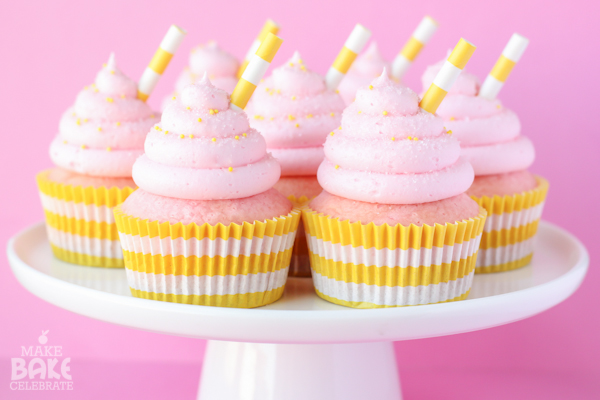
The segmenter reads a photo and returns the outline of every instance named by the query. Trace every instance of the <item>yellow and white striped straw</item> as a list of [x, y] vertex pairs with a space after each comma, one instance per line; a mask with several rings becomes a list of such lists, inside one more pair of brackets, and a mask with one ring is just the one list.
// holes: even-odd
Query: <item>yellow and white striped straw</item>
[[326, 75], [326, 79], [327, 87], [332, 90], [337, 89], [341, 81], [358, 55], [363, 49], [371, 35], [371, 32], [361, 24], [357, 24], [346, 41], [344, 46], [336, 58], [333, 64], [328, 71]]
[[419, 106], [427, 112], [434, 114], [464, 68], [471, 57], [476, 48], [473, 44], [461, 38], [444, 64], [434, 79], [431, 85], [421, 100]]
[[260, 81], [266, 72], [284, 40], [269, 32], [255, 53], [248, 64], [242, 76], [239, 80], [231, 96], [230, 108], [240, 111], [244, 109]]
[[138, 83], [138, 98], [143, 101], [147, 100], [181, 43], [187, 33], [184, 29], [172, 24], [167, 33], [163, 39], [158, 49], [143, 74]]
[[518, 33], [514, 33], [502, 53], [500, 57], [482, 85], [479, 92], [479, 96], [492, 100], [496, 98], [513, 68], [520, 59], [529, 43], [528, 39]]
[[413, 33], [411, 37], [394, 60], [392, 66], [392, 76], [398, 79], [402, 78], [408, 70], [425, 45], [426, 45], [438, 28], [438, 22], [429, 16], [425, 16]]
[[244, 60], [241, 65], [236, 76], [240, 79], [252, 58], [255, 54], [261, 44], [270, 32], [271, 33], [276, 36], [280, 29], [280, 25], [271, 19], [267, 19], [260, 32], [257, 38], [255, 39], [247, 53]]

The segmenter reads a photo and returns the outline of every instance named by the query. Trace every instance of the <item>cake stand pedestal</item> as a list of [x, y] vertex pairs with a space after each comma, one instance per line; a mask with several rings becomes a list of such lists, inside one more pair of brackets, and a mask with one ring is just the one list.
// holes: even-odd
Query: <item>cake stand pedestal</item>
[[204, 362], [198, 398], [202, 400], [399, 400], [401, 395], [392, 341], [407, 340], [455, 334], [493, 327], [527, 318], [555, 306], [570, 296], [579, 286], [587, 272], [589, 257], [583, 245], [572, 235], [549, 223], [540, 222], [535, 255], [530, 266], [510, 272], [475, 276], [469, 299], [463, 301], [423, 306], [365, 310], [350, 309], [326, 302], [315, 295], [310, 279], [290, 278], [282, 299], [271, 305], [255, 309], [235, 309], [177, 304], [134, 298], [130, 295], [124, 270], [75, 266], [53, 259], [42, 222], [15, 235], [9, 242], [7, 252], [14, 275], [25, 288], [47, 302], [82, 315], [120, 325], [154, 332], [209, 340]]

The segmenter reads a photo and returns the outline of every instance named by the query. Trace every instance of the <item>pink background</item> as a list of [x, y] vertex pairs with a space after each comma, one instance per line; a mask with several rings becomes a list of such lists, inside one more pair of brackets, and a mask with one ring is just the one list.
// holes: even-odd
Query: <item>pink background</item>
[[[538, 156], [532, 170], [550, 179], [551, 190], [544, 217], [574, 233], [588, 246], [593, 261], [600, 256], [593, 227], [599, 223], [597, 204], [600, 165], [597, 115], [599, 11], [598, 3], [573, 0], [564, 2], [507, 0], [486, 5], [480, 1], [428, 1], [398, 2], [320, 1], [252, 2], [136, 1], [108, 0], [91, 2], [58, 0], [50, 2], [1, 2], [0, 47], [2, 51], [0, 82], [3, 139], [0, 146], [2, 201], [0, 213], [0, 237], [3, 244], [17, 231], [43, 218], [34, 181], [34, 173], [50, 165], [47, 148], [57, 129], [59, 117], [83, 86], [89, 84], [111, 51], [115, 51], [122, 71], [135, 78], [140, 76], [170, 23], [177, 23], [190, 32], [150, 102], [155, 105], [173, 86], [176, 75], [183, 69], [192, 46], [213, 39], [241, 58], [267, 16], [280, 21], [285, 42], [273, 64], [281, 64], [298, 48], [311, 68], [324, 73], [355, 23], [359, 21], [371, 29], [385, 56], [391, 60], [425, 13], [433, 15], [442, 26], [405, 78], [408, 85], [420, 92], [420, 76], [425, 66], [441, 59], [462, 35], [479, 46], [467, 68], [484, 78], [512, 33], [517, 31], [530, 38], [532, 43], [501, 93], [501, 100], [521, 116], [524, 133], [534, 141]], [[157, 398], [171, 394], [194, 399], [205, 342], [142, 332], [93, 320], [50, 306], [24, 290], [13, 277], [6, 260], [0, 260], [0, 398], [105, 398], [114, 390], [122, 394], [112, 398]], [[396, 344], [406, 399], [529, 399], [600, 398], [600, 350], [597, 313], [600, 273], [592, 266], [585, 282], [573, 297], [551, 310], [522, 322], [479, 332]], [[77, 391], [69, 394], [9, 392], [10, 358], [18, 356], [20, 345], [34, 342], [42, 330], [73, 359], [72, 370]]]

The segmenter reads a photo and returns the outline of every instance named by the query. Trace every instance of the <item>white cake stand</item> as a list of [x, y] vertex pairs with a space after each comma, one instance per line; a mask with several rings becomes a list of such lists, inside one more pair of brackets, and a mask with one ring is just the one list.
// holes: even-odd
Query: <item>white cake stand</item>
[[124, 270], [84, 267], [67, 264], [53, 258], [42, 222], [13, 236], [8, 245], [8, 257], [15, 276], [26, 289], [47, 302], [82, 315], [120, 325], [155, 332], [209, 340], [204, 362], [198, 398], [202, 400], [397, 400], [402, 398], [392, 341], [448, 335], [494, 327], [526, 318], [553, 307], [567, 298], [578, 288], [587, 271], [589, 259], [586, 249], [575, 237], [553, 225], [542, 221], [539, 228], [536, 251], [532, 265], [516, 271], [476, 276], [469, 298], [465, 301], [423, 306], [366, 310], [349, 309], [326, 302], [315, 296], [310, 279], [290, 278], [282, 299], [272, 305], [255, 309], [234, 309], [177, 304], [133, 298], [129, 292]]

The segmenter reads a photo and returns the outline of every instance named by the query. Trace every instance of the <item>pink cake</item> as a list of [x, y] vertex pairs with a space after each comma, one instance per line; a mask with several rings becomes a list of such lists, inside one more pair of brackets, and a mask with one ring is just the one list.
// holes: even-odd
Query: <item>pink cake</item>
[[[472, 164], [476, 177], [473, 184], [467, 193], [490, 213], [482, 239], [476, 269], [477, 273], [506, 271], [525, 266], [530, 262], [533, 252], [534, 240], [548, 187], [547, 181], [530, 173], [527, 169], [533, 164], [535, 152], [532, 142], [521, 134], [521, 126], [518, 116], [512, 111], [504, 107], [499, 99], [492, 100], [479, 96], [480, 82], [476, 76], [463, 71], [437, 111], [444, 120], [445, 126], [461, 144], [461, 155]], [[442, 62], [428, 68], [423, 75], [423, 88], [428, 87], [443, 64]]]
[[254, 129], [250, 128], [246, 113], [230, 109], [229, 95], [223, 90], [216, 88], [205, 75], [200, 82], [185, 87], [165, 108], [161, 121], [149, 130], [145, 143], [146, 152], [133, 165], [133, 179], [139, 187], [115, 212], [125, 258], [128, 281], [134, 297], [191, 304], [236, 307], [255, 307], [271, 303], [282, 295], [288, 271], [295, 234], [300, 216], [289, 200], [272, 188], [280, 176], [279, 164], [266, 150], [265, 139]]
[[50, 157], [58, 167], [38, 173], [37, 180], [46, 217], [48, 236], [55, 256], [64, 261], [84, 265], [107, 267], [123, 267], [123, 258], [112, 208], [122, 202], [136, 187], [131, 177], [132, 165], [142, 153], [146, 133], [160, 116], [154, 113], [147, 104], [137, 98], [137, 84], [122, 73], [116, 64], [113, 54], [108, 62], [97, 75], [95, 83], [84, 88], [78, 95], [74, 105], [65, 112], [60, 120], [59, 133], [50, 146]]
[[357, 57], [353, 64], [340, 84], [338, 90], [345, 103], [348, 105], [354, 101], [358, 88], [367, 85], [375, 78], [381, 75], [384, 69], [390, 71], [390, 65], [383, 57], [378, 48], [376, 42], [371, 42], [367, 50]]
[[214, 86], [231, 93], [235, 87], [238, 81], [237, 74], [239, 67], [239, 62], [236, 57], [222, 49], [215, 41], [210, 41], [206, 44], [202, 44], [192, 49], [189, 58], [189, 65], [181, 73], [176, 82], [175, 91], [169, 96], [164, 99], [162, 109], [164, 110], [173, 96], [175, 96], [190, 84], [198, 82], [203, 76], [206, 73]]
[[356, 99], [344, 110], [341, 128], [328, 137], [324, 147], [325, 159], [319, 168], [317, 177], [325, 191], [311, 201], [303, 213], [315, 289], [320, 297], [337, 304], [358, 308], [392, 307], [466, 299], [472, 282], [476, 256], [486, 212], [464, 193], [473, 183], [474, 174], [471, 165], [461, 157], [459, 142], [445, 131], [441, 118], [420, 108], [418, 95], [408, 88], [391, 81], [385, 71], [369, 84], [358, 89]]

